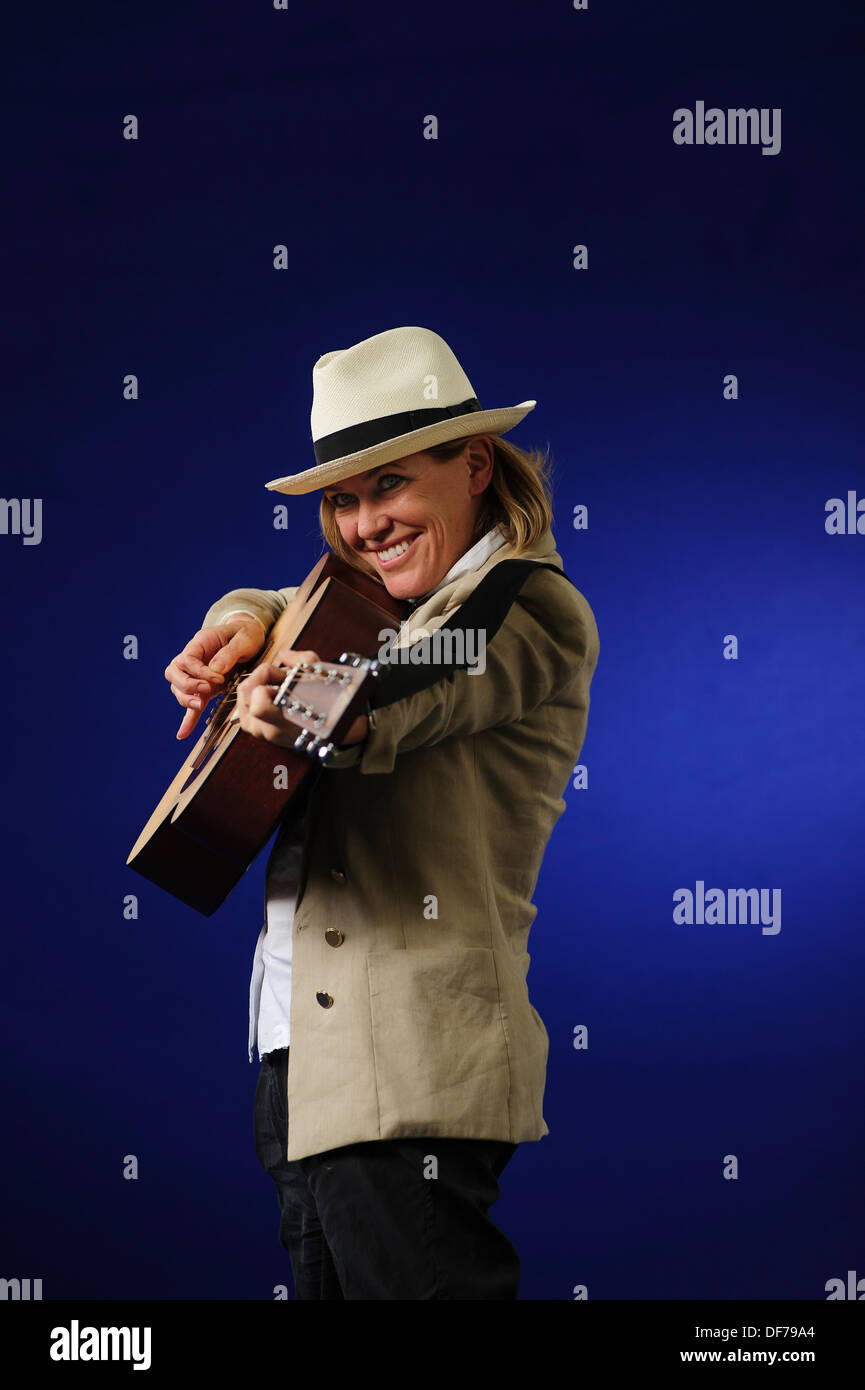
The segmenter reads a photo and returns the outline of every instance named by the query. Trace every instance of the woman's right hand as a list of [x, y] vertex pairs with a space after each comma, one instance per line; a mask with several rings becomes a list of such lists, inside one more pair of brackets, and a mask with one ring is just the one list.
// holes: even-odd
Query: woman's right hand
[[262, 622], [251, 615], [235, 614], [223, 624], [199, 630], [167, 667], [164, 673], [177, 700], [186, 710], [176, 737], [182, 739], [188, 737], [211, 698], [223, 688], [225, 675], [237, 665], [256, 655], [264, 645], [267, 634]]

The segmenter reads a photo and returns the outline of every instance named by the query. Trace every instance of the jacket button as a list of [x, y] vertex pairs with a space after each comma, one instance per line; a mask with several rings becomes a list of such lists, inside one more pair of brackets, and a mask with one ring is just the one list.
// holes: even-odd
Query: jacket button
[[344, 942], [344, 934], [338, 929], [334, 927], [329, 927], [325, 932], [325, 939], [328, 944], [333, 947], [338, 947]]
[[316, 992], [316, 998], [321, 1007], [326, 1008], [332, 1007], [333, 999], [328, 993], [322, 991]]
[[331, 868], [329, 872], [332, 880], [341, 885], [345, 884], [346, 880], [346, 876], [344, 872], [335, 868]]

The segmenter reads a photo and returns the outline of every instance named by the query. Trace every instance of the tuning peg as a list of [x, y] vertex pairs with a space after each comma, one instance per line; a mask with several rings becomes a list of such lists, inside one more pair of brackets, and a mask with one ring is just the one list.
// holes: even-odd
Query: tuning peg
[[298, 751], [303, 750], [305, 746], [310, 738], [310, 734], [308, 730], [303, 730], [294, 741], [293, 747]]

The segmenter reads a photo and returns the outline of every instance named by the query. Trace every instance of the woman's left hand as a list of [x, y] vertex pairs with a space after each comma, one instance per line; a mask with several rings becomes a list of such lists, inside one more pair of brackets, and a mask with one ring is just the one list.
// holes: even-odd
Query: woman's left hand
[[[300, 651], [282, 648], [277, 654], [284, 665], [263, 663], [239, 683], [236, 690], [238, 715], [241, 728], [248, 733], [283, 747], [293, 747], [298, 731], [288, 728], [284, 711], [273, 703], [273, 696], [285, 679], [288, 667], [298, 662], [317, 663], [322, 659], [313, 651]], [[345, 746], [363, 741], [368, 731], [368, 717], [363, 715], [357, 718], [341, 741], [340, 746]]]

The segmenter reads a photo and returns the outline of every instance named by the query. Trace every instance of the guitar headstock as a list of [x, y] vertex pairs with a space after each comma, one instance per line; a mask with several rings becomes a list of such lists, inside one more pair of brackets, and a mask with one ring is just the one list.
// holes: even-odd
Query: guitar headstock
[[274, 704], [281, 708], [287, 721], [299, 730], [292, 747], [313, 757], [326, 758], [347, 731], [366, 702], [368, 689], [379, 674], [378, 660], [363, 657], [355, 653], [342, 653], [338, 662], [299, 663], [287, 668], [285, 678], [274, 696]]

